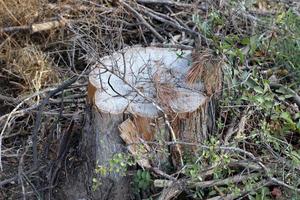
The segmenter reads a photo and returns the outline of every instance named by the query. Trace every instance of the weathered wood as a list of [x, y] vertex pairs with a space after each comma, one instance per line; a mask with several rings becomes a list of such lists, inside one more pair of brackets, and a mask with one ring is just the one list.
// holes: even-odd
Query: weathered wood
[[[116, 200], [131, 199], [132, 192], [130, 190], [130, 179], [115, 172], [108, 173], [104, 176], [94, 172], [98, 165], [107, 166], [112, 158], [114, 154], [122, 152], [125, 150], [124, 143], [119, 136], [118, 126], [123, 120], [123, 115], [112, 115], [98, 112], [98, 108], [94, 107], [86, 112], [86, 117], [85, 128], [83, 129], [80, 147], [81, 157], [84, 162], [71, 172], [68, 175], [68, 179], [62, 187], [61, 192], [59, 192], [60, 196], [56, 196], [57, 199], [71, 200], [78, 199], [90, 199], [105, 200], [109, 199]], [[93, 179], [96, 179], [99, 183], [98, 187], [93, 188]]]
[[150, 148], [147, 144], [143, 144], [143, 141], [140, 140], [138, 130], [134, 124], [130, 119], [125, 120], [120, 126], [119, 124], [119, 129], [121, 133], [120, 135], [122, 139], [127, 143], [125, 144], [130, 144], [128, 147], [129, 152], [135, 157], [136, 157], [137, 163], [142, 167], [146, 169], [150, 169], [151, 167], [150, 161], [148, 160], [147, 156], [148, 152], [149, 154]]
[[96, 145], [95, 140], [96, 136], [93, 130], [92, 125], [92, 114], [91, 109], [87, 109], [85, 115], [85, 121], [84, 127], [82, 131], [82, 136], [80, 139], [80, 143], [79, 150], [80, 154], [79, 156], [82, 160], [81, 164], [75, 168], [72, 168], [71, 171], [68, 171], [68, 178], [64, 180], [65, 182], [61, 184], [60, 188], [56, 188], [53, 192], [53, 198], [56, 199], [72, 200], [77, 199], [92, 199], [93, 197], [92, 190], [91, 186], [94, 175], [95, 164], [96, 158], [95, 160]]
[[[173, 121], [172, 125], [175, 130], [176, 136], [180, 142], [193, 143], [203, 143], [207, 139], [208, 135], [207, 125], [208, 119], [207, 108], [208, 110], [208, 102], [198, 108], [195, 112], [183, 113], [173, 116]], [[179, 145], [183, 154], [183, 160], [189, 160], [195, 156], [197, 151], [197, 147], [193, 146]], [[173, 165], [179, 166], [178, 159], [178, 154], [174, 146], [171, 147], [172, 159]]]
[[[117, 115], [113, 115], [99, 112], [96, 107], [93, 110], [93, 122], [92, 126], [96, 136], [95, 140], [96, 142], [96, 161], [98, 166], [109, 168], [109, 163], [113, 158], [116, 153], [121, 153], [127, 151], [122, 140], [119, 135], [118, 125], [123, 122], [123, 114]], [[130, 199], [130, 180], [128, 177], [124, 176], [117, 172], [113, 171], [104, 176], [97, 175], [99, 181], [101, 185], [97, 190], [97, 194], [101, 194], [101, 196], [98, 196], [97, 199], [101, 199], [122, 200]]]

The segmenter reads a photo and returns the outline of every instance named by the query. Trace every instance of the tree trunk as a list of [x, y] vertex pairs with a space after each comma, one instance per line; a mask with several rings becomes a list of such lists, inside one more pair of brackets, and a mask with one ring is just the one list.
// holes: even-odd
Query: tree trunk
[[81, 154], [80, 156], [83, 160], [82, 164], [76, 168], [73, 168], [71, 172], [68, 172], [68, 178], [62, 187], [59, 193], [56, 194], [56, 199], [73, 200], [87, 199], [106, 200], [123, 200], [131, 199], [130, 184], [130, 178], [115, 172], [108, 173], [105, 175], [101, 175], [98, 173], [94, 173], [98, 165], [107, 166], [112, 158], [113, 160], [113, 155], [117, 153], [124, 152], [125, 149], [124, 144], [119, 135], [118, 126], [123, 120], [123, 115], [112, 115], [99, 112], [97, 108], [93, 107], [92, 109], [88, 109], [86, 113], [86, 119], [84, 128], [82, 134], [80, 149]]

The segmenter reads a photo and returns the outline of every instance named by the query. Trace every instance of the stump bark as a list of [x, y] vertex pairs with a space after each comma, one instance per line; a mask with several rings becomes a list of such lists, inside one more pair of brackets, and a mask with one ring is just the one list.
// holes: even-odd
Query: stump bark
[[[74, 200], [93, 200], [91, 199], [100, 200], [123, 200], [133, 199], [130, 184], [131, 179], [127, 176], [122, 176], [117, 173], [110, 173], [104, 176], [102, 176], [95, 172], [98, 166], [103, 165], [107, 165], [112, 158], [114, 154], [126, 151], [124, 143], [119, 135], [118, 126], [123, 120], [123, 115], [112, 115], [105, 113], [100, 113], [95, 106], [91, 106], [85, 113], [86, 118], [79, 149], [81, 161], [81, 165], [77, 166], [68, 172], [68, 178], [55, 195], [55, 199]], [[94, 183], [96, 179], [99, 183]]]

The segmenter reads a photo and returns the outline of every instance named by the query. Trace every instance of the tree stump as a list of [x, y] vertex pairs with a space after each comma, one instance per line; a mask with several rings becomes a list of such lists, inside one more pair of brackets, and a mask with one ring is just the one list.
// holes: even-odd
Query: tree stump
[[[93, 106], [90, 133], [85, 132], [83, 136], [93, 140], [82, 146], [92, 145], [94, 149], [89, 156], [93, 157], [94, 168], [101, 167], [108, 168], [113, 157], [118, 153], [129, 151], [135, 158], [138, 164], [144, 168], [154, 167], [166, 171], [170, 168], [180, 168], [185, 158], [193, 155], [195, 150], [193, 146], [182, 145], [182, 143], [197, 143], [203, 141], [207, 136], [207, 117], [208, 99], [204, 94], [204, 87], [200, 81], [188, 82], [187, 77], [192, 67], [192, 51], [184, 50], [149, 47], [145, 48], [139, 47], [132, 47], [95, 61], [92, 71], [89, 76], [88, 96], [89, 102]], [[91, 193], [94, 199], [130, 199], [130, 178], [122, 175], [114, 170], [106, 174], [94, 174], [101, 183], [96, 191]], [[167, 143], [173, 143], [169, 149]]]
[[[90, 75], [89, 96], [92, 103], [103, 113], [108, 113], [112, 115], [129, 114], [139, 134], [140, 141], [154, 141], [159, 142], [172, 141], [176, 143], [178, 141], [191, 143], [200, 142], [206, 138], [206, 117], [207, 99], [203, 93], [203, 86], [200, 81], [188, 82], [187, 77], [192, 65], [192, 51], [149, 47], [145, 48], [139, 47], [124, 49], [123, 51], [104, 58], [99, 62], [95, 64], [95, 68]], [[180, 145], [175, 144], [171, 151], [173, 163], [178, 168], [182, 162], [183, 149], [190, 150], [193, 148], [184, 148]], [[157, 157], [158, 163], [152, 163], [157, 167], [168, 165], [168, 156], [160, 155], [159, 151], [152, 151], [153, 157]]]

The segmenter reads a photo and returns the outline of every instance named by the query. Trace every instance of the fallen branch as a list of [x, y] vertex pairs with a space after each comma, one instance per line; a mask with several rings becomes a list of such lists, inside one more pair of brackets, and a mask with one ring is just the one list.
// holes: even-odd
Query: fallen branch
[[65, 26], [65, 25], [67, 21], [63, 18], [61, 20], [57, 20], [45, 22], [33, 24], [32, 25], [16, 26], [10, 27], [0, 28], [0, 34], [14, 32], [27, 31], [31, 33], [35, 33], [43, 31], [51, 30], [56, 28]]
[[175, 1], [169, 0], [137, 0], [138, 3], [147, 4], [160, 4], [169, 6], [173, 6], [181, 8], [183, 7], [186, 8], [191, 8], [191, 4], [181, 3]]
[[[197, 187], [202, 188], [207, 188], [215, 186], [218, 186], [227, 185], [231, 183], [238, 183], [248, 179], [260, 176], [260, 174], [256, 173], [252, 173], [254, 174], [242, 175], [237, 175], [223, 179], [219, 180], [212, 180], [208, 181], [196, 182], [189, 180], [185, 179], [181, 179], [180, 182], [185, 183], [187, 188], [193, 188]], [[158, 180], [154, 180], [154, 186], [157, 187], [164, 187], [173, 185], [173, 181], [169, 180], [164, 180], [156, 179]]]
[[[154, 180], [154, 186], [157, 187], [163, 187], [164, 189], [161, 195], [160, 194], [159, 200], [171, 199], [183, 192], [185, 188], [191, 188], [189, 189], [198, 188], [204, 189], [206, 188], [220, 186], [232, 184], [236, 184], [242, 182], [251, 178], [259, 176], [258, 172], [253, 174], [243, 175], [237, 175], [220, 180], [215, 180], [199, 182], [194, 182], [190, 180], [184, 179], [184, 178], [174, 182], [175, 181], [167, 180], [159, 180], [161, 179]], [[228, 197], [233, 197], [233, 193], [228, 195], [227, 194], [225, 199], [233, 199]], [[224, 199], [218, 196], [218, 197], [211, 198], [214, 199]]]
[[255, 173], [254, 174], [242, 175], [237, 175], [220, 180], [215, 180], [199, 182], [194, 183], [192, 182], [188, 183], [189, 187], [195, 188], [194, 187], [206, 188], [210, 187], [217, 186], [227, 185], [231, 183], [237, 183], [242, 182], [251, 178], [257, 177], [261, 174]]
[[[300, 189], [297, 188], [293, 186], [289, 185], [284, 182], [279, 180], [276, 178], [274, 178], [270, 172], [270, 169], [266, 167], [263, 163], [250, 152], [237, 147], [217, 146], [219, 147], [214, 147], [214, 149], [219, 151], [234, 152], [240, 153], [244, 154], [250, 158], [259, 166], [255, 167], [256, 171], [258, 168], [256, 167], [258, 167], [262, 170], [263, 170], [265, 176], [273, 183], [277, 185], [285, 187], [296, 192], [300, 193]], [[212, 148], [211, 147], [204, 145], [195, 143], [181, 142], [166, 142], [165, 145], [187, 145], [196, 146], [203, 149], [209, 150]], [[205, 187], [207, 185], [211, 185], [212, 186], [222, 184], [223, 182], [210, 182], [202, 183], [204, 182], [200, 183], [199, 183], [198, 187], [199, 186]], [[235, 180], [238, 180], [238, 178], [235, 178]], [[173, 182], [167, 182], [170, 184]], [[147, 142], [150, 143], [152, 142]]]
[[155, 47], [170, 48], [175, 48], [185, 50], [191, 50], [195, 49], [191, 46], [179, 44], [166, 44], [159, 43], [155, 44], [151, 44], [151, 46]]
[[[166, 187], [167, 186], [162, 186], [166, 188], [164, 188], [161, 195], [159, 196], [158, 200], [164, 200], [175, 199], [173, 198], [179, 195], [179, 194], [183, 192], [183, 187], [181, 186], [186, 185], [182, 182], [172, 182], [171, 184]], [[167, 180], [162, 180], [161, 179], [162, 183], [159, 183], [159, 180], [155, 180], [154, 183], [157, 188], [158, 184], [164, 184], [163, 182]]]

